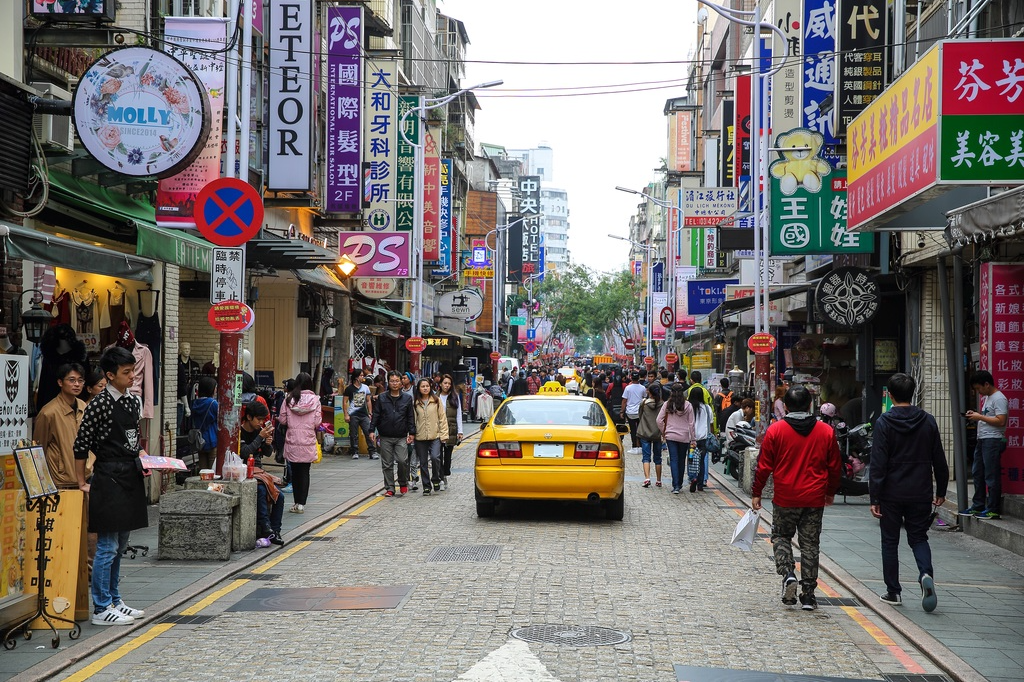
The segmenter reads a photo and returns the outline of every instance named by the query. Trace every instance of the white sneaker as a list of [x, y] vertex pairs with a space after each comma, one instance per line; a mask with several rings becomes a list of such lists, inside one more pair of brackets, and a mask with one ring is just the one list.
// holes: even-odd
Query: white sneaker
[[122, 601], [112, 607], [113, 609], [122, 614], [137, 619], [143, 618], [145, 614], [144, 610], [132, 608]]
[[294, 504], [289, 510], [290, 513], [303, 514], [304, 512], [304, 506], [299, 504]]
[[360, 458], [358, 453], [354, 453], [350, 459], [357, 460]]
[[94, 613], [91, 618], [92, 625], [129, 625], [135, 622], [134, 618], [119, 612], [112, 607], [108, 607], [100, 613]]
[[447, 484], [445, 480], [442, 480], [439, 485], [440, 485], [440, 490], [443, 491], [447, 490]]

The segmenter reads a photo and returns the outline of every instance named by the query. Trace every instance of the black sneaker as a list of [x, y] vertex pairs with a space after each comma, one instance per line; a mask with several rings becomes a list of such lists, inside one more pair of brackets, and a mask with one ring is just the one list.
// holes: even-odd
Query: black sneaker
[[898, 605], [902, 605], [902, 599], [901, 594], [897, 593], [887, 592], [879, 598], [885, 603], [898, 606]]
[[802, 610], [811, 611], [816, 610], [818, 606], [815, 595], [813, 594], [801, 594], [799, 598]]
[[280, 546], [284, 546], [284, 541], [278, 533], [271, 532], [266, 538], [272, 544]]
[[783, 581], [782, 602], [786, 605], [795, 605], [797, 602], [797, 595], [798, 581], [793, 571], [790, 571], [785, 577]]
[[429, 496], [433, 493], [429, 487], [425, 487], [423, 491], [423, 496]]

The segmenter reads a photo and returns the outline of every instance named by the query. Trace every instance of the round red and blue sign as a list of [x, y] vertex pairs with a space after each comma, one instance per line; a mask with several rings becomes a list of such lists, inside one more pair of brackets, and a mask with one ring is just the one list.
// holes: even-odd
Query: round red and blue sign
[[235, 247], [243, 244], [258, 234], [263, 224], [264, 208], [262, 199], [256, 189], [243, 180], [228, 177], [215, 180], [204, 186], [197, 196], [194, 211], [196, 225], [201, 234], [211, 243], [224, 247]]

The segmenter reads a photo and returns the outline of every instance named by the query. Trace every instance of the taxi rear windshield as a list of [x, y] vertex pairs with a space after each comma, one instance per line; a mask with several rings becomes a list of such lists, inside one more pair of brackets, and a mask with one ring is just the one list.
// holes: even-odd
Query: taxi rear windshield
[[493, 420], [494, 425], [511, 426], [509, 425], [536, 426], [562, 425], [577, 427], [604, 427], [607, 423], [605, 414], [600, 404], [592, 401], [559, 398], [556, 399], [509, 401], [502, 404]]

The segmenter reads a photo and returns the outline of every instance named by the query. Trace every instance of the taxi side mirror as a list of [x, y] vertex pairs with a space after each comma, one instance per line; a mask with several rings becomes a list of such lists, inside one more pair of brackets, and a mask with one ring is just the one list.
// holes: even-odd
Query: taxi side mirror
[[616, 425], [616, 429], [618, 433], [624, 435], [629, 433], [629, 428], [628, 424], [623, 424], [621, 423]]

